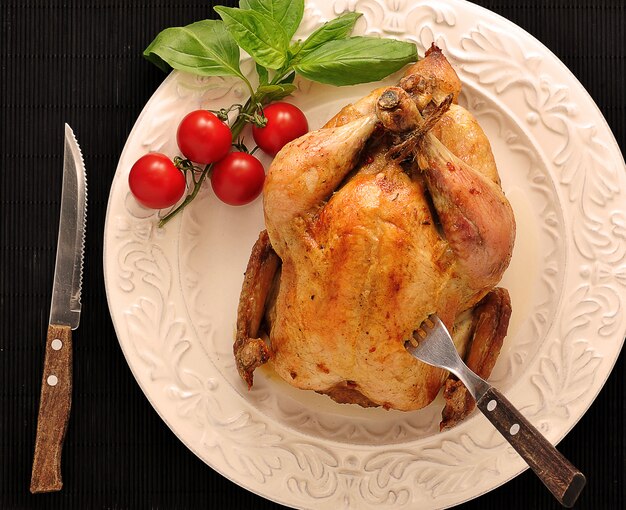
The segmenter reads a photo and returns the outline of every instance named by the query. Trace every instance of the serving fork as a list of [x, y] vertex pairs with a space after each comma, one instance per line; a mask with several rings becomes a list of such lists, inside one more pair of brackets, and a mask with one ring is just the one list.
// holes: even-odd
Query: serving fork
[[405, 349], [417, 359], [430, 365], [446, 369], [459, 378], [474, 398], [477, 406], [487, 418], [526, 462], [562, 505], [569, 508], [574, 505], [586, 482], [584, 475], [567, 460], [499, 391], [469, 369], [461, 359], [447, 329], [435, 313], [427, 318], [409, 340], [405, 342]]

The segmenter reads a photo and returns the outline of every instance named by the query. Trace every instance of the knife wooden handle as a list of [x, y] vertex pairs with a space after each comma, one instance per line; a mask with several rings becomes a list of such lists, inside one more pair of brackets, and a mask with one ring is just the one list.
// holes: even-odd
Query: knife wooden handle
[[62, 487], [61, 466], [62, 448], [70, 412], [72, 393], [72, 353], [71, 330], [70, 326], [49, 325], [47, 335], [44, 366], [41, 391], [34, 456], [30, 488], [31, 493], [59, 491]]
[[477, 406], [527, 463], [560, 503], [564, 506], [569, 508], [573, 506], [585, 485], [586, 481], [584, 475], [565, 458], [500, 392], [492, 387], [485, 394], [477, 403]]

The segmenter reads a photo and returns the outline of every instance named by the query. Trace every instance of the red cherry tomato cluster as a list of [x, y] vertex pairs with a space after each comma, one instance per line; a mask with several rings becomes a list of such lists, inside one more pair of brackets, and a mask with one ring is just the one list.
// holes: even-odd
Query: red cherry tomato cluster
[[[200, 165], [213, 165], [211, 171], [211, 185], [217, 197], [228, 205], [245, 205], [258, 197], [262, 190], [265, 176], [264, 168], [257, 158], [246, 152], [229, 152], [233, 143], [230, 127], [208, 110], [195, 110], [186, 115], [179, 124], [176, 137], [179, 149], [187, 160]], [[150, 153], [141, 157], [132, 167], [129, 176], [129, 187], [138, 202], [149, 208], [164, 209], [175, 205], [184, 195], [186, 188], [185, 173], [165, 155], [160, 153]], [[308, 132], [308, 123], [302, 111], [289, 103], [277, 102], [263, 109], [268, 124], [262, 128], [254, 126], [252, 130], [255, 142], [267, 154], [274, 156], [288, 143]]]

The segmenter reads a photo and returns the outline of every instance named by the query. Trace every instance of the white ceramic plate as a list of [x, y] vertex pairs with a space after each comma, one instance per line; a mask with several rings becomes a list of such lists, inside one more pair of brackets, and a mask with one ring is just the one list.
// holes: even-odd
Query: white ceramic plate
[[[180, 439], [211, 467], [247, 489], [288, 506], [306, 508], [439, 508], [456, 504], [495, 488], [523, 470], [526, 465], [479, 413], [445, 434], [437, 432], [442, 403], [439, 399], [422, 411], [407, 413], [335, 404], [329, 398], [289, 387], [267, 369], [257, 370], [254, 389], [249, 393], [235, 371], [232, 350], [238, 295], [250, 249], [263, 225], [261, 200], [237, 209], [218, 203], [208, 185], [184, 214], [159, 231], [154, 213], [137, 205], [128, 190], [127, 175], [134, 160], [152, 149], [176, 156], [175, 129], [184, 114], [199, 107], [216, 108], [245, 100], [245, 90], [233, 80], [204, 79], [173, 72], [150, 99], [127, 141], [112, 186], [106, 223], [104, 263], [109, 306], [121, 347], [136, 378], [152, 405]], [[518, 233], [513, 260], [502, 284], [510, 290], [514, 309], [509, 334], [491, 379], [553, 443], [559, 441], [585, 412], [605, 382], [620, 351], [626, 328], [626, 265], [626, 174], [622, 156], [607, 124], [586, 91], [559, 60], [525, 31], [491, 12], [462, 1], [319, 0], [308, 2], [301, 35], [347, 9], [363, 12], [356, 31], [415, 41], [421, 53], [434, 41], [443, 49], [464, 83], [463, 103], [475, 114], [491, 140], [504, 187], [517, 215]], [[336, 88], [301, 81], [293, 99], [307, 114], [314, 129], [344, 105], [371, 90], [371, 85]]]

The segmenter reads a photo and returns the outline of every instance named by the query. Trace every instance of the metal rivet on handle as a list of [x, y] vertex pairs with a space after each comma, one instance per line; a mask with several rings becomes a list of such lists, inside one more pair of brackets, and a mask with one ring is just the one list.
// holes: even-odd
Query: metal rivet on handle
[[57, 351], [61, 349], [63, 345], [62, 341], [59, 339], [55, 339], [51, 342], [51, 346], [53, 350]]
[[492, 411], [497, 407], [497, 403], [496, 400], [490, 400], [487, 405], [487, 407], [488, 411]]
[[49, 375], [47, 379], [47, 384], [51, 386], [55, 386], [58, 382], [58, 380], [57, 376], [53, 375]]
[[520, 428], [520, 425], [516, 423], [511, 426], [510, 431], [509, 431], [511, 435], [515, 435], [519, 432]]

